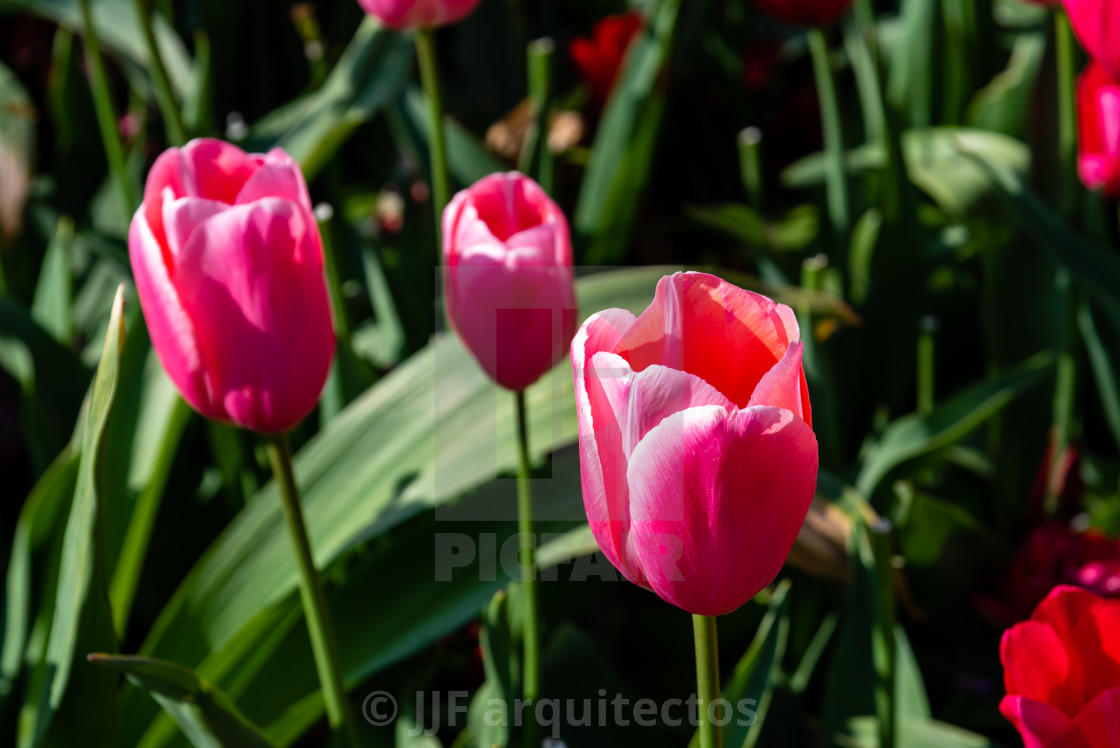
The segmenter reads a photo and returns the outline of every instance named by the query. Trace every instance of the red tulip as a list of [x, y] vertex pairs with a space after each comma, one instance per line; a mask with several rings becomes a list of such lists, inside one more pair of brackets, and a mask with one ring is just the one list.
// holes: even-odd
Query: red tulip
[[1058, 586], [1042, 601], [1028, 620], [1005, 631], [1001, 643], [1001, 657], [1007, 694], [999, 705], [1003, 715], [1017, 727], [1027, 748], [1114, 748], [1120, 744], [1120, 601], [1103, 599], [1095, 594], [1075, 587]]
[[[1084, 185], [1091, 190], [1102, 189], [1109, 197], [1120, 198], [1120, 79], [1112, 77], [1104, 66], [1092, 61], [1078, 81], [1079, 151], [1079, 172]], [[1120, 50], [1120, 38], [1112, 48]], [[1115, 10], [1120, 21], [1120, 4]], [[1120, 34], [1120, 22], [1116, 31]]]
[[768, 14], [788, 24], [799, 26], [823, 27], [829, 25], [840, 17], [852, 3], [852, 0], [752, 0], [758, 7]]
[[1091, 58], [1105, 68], [1113, 79], [1120, 79], [1120, 5], [1114, 0], [1062, 0], [1076, 35]]
[[797, 321], [790, 308], [704, 273], [680, 273], [660, 280], [653, 303], [639, 316], [615, 308], [589, 317], [573, 340], [571, 357], [575, 378], [583, 495], [590, 526], [605, 556], [629, 579], [692, 614], [719, 615], [738, 608], [772, 581], [788, 556], [809, 507], [815, 488], [818, 462]]
[[576, 312], [569, 227], [563, 212], [532, 179], [515, 172], [488, 176], [452, 198], [443, 215], [444, 282], [447, 310], [453, 328], [490, 377], [503, 387], [516, 391], [525, 389], [561, 360], [575, 330]]
[[463, 19], [473, 11], [481, 0], [357, 0], [363, 9], [369, 14], [377, 18], [388, 27], [401, 30], [419, 27], [433, 27], [455, 23]]
[[327, 377], [335, 345], [320, 239], [303, 176], [296, 162], [278, 148], [264, 155], [247, 153], [222, 141], [202, 139], [163, 152], [149, 172], [143, 203], [133, 217], [129, 237], [130, 258], [141, 305], [155, 351], [172, 381], [191, 405], [206, 417], [263, 432], [280, 432], [290, 429], [315, 406]]
[[581, 76], [600, 106], [605, 104], [618, 75], [631, 41], [644, 25], [644, 16], [637, 12], [630, 12], [623, 15], [609, 16], [602, 19], [594, 26], [591, 38], [578, 38], [571, 41], [569, 53]]

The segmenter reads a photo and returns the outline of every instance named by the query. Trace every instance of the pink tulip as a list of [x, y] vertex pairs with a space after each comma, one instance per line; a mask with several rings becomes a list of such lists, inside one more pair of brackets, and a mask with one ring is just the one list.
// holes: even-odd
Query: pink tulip
[[1091, 58], [1104, 67], [1112, 78], [1120, 81], [1120, 4], [1114, 0], [1062, 0], [1075, 33], [1080, 42]]
[[788, 307], [704, 273], [679, 273], [660, 280], [653, 303], [638, 317], [617, 308], [595, 314], [583, 324], [572, 343], [584, 503], [591, 528], [605, 556], [629, 579], [694, 615], [720, 615], [738, 608], [772, 581], [790, 552], [815, 491], [818, 461], [797, 321]]
[[[1077, 95], [1079, 130], [1079, 173], [1083, 183], [1089, 190], [1102, 190], [1107, 197], [1120, 198], [1120, 80], [1111, 76], [1105, 67], [1095, 62], [1091, 62], [1078, 81]], [[1116, 11], [1120, 15], [1120, 5]]]
[[453, 198], [443, 213], [444, 284], [447, 309], [451, 325], [489, 376], [502, 386], [516, 392], [525, 389], [561, 360], [575, 330], [576, 312], [569, 227], [563, 212], [532, 179], [515, 172], [487, 176]]
[[388, 27], [401, 30], [419, 27], [433, 27], [456, 23], [471, 13], [481, 0], [358, 0], [363, 9], [369, 14], [377, 18]]
[[304, 178], [297, 164], [279, 148], [264, 155], [247, 153], [218, 140], [200, 139], [162, 153], [149, 173], [143, 202], [133, 218], [129, 236], [130, 257], [141, 305], [157, 356], [185, 399], [203, 416], [274, 434], [291, 428], [315, 406], [328, 373], [335, 345], [319, 235]]

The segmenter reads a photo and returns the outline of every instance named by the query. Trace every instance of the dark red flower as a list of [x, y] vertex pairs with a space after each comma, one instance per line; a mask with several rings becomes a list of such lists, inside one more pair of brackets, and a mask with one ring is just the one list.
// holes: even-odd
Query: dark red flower
[[798, 26], [824, 27], [832, 23], [851, 5], [852, 0], [753, 0], [754, 4], [765, 12], [786, 23]]
[[636, 11], [625, 14], [605, 17], [595, 25], [591, 38], [576, 38], [570, 44], [569, 53], [581, 76], [600, 106], [606, 103], [631, 41], [644, 25], [644, 16]]
[[1018, 624], [1004, 632], [1000, 649], [1006, 692], [1000, 706], [1001, 713], [1019, 730], [1026, 746], [1033, 748], [1105, 748], [1120, 745], [1120, 601], [1108, 600], [1076, 587], [1058, 586], [1034, 610], [1030, 620]]
[[1090, 63], [1078, 81], [1077, 101], [1079, 125], [1079, 172], [1082, 181], [1089, 190], [1101, 189], [1109, 197], [1120, 198], [1120, 81], [1114, 79], [1104, 66], [1094, 61]]

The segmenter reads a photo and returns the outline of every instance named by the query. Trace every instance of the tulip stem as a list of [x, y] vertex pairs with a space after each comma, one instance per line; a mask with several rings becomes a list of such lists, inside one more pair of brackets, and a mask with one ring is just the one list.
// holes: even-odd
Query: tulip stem
[[450, 197], [450, 186], [445, 138], [443, 101], [438, 72], [438, 63], [433, 28], [421, 28], [416, 30], [415, 43], [423, 87], [429, 108], [430, 160], [433, 205], [435, 214], [436, 250], [438, 257], [440, 252], [440, 244], [442, 213]]
[[170, 146], [181, 146], [185, 141], [185, 131], [180, 113], [173, 95], [169, 77], [161, 55], [154, 31], [152, 12], [149, 6], [150, 0], [134, 0], [134, 4], [140, 23], [150, 59], [151, 71], [157, 103], [164, 120], [165, 132]]
[[829, 216], [837, 246], [843, 246], [848, 237], [849, 205], [840, 114], [832, 73], [827, 41], [821, 28], [813, 28], [808, 35], [809, 43], [821, 112], [825, 157], [826, 194]]
[[344, 733], [347, 743], [356, 748], [358, 744], [355, 726], [347, 705], [338, 646], [325, 597], [314, 561], [300, 502], [299, 492], [293, 473], [291, 452], [287, 433], [269, 437], [267, 446], [270, 461], [280, 493], [286, 521], [299, 569], [299, 589], [329, 722], [334, 731]]
[[720, 682], [718, 658], [718, 640], [716, 618], [712, 616], [692, 615], [693, 621], [697, 682], [697, 700], [700, 748], [722, 748], [722, 732], [720, 724], [712, 719], [725, 715], [717, 714], [716, 702], [720, 699]]
[[128, 177], [123, 149], [117, 127], [117, 123], [89, 0], [79, 0], [79, 6], [83, 22], [85, 55], [90, 77], [91, 89], [98, 125], [110, 172], [114, 180], [122, 205], [124, 217], [130, 217], [138, 203], [132, 184]]
[[1069, 18], [1061, 7], [1055, 7], [1053, 11], [1057, 69], [1057, 88], [1059, 128], [1058, 138], [1059, 178], [1058, 183], [1060, 208], [1063, 215], [1069, 220], [1075, 216], [1077, 208], [1078, 182], [1076, 162], [1077, 156], [1076, 88], [1075, 47]]
[[[515, 395], [516, 401], [519, 457], [517, 478], [518, 494], [518, 522], [521, 596], [523, 601], [523, 667], [522, 690], [527, 709], [531, 715], [539, 692], [539, 624], [537, 598], [535, 556], [535, 537], [533, 533], [529, 451], [525, 393], [519, 390]], [[523, 741], [525, 748], [534, 748], [538, 745], [536, 723], [533, 717], [526, 721]]]
[[552, 194], [554, 165], [552, 154], [548, 146], [548, 112], [551, 96], [551, 83], [555, 42], [547, 36], [529, 43], [527, 51], [529, 91], [533, 112], [518, 163], [518, 170], [524, 174], [530, 174], [535, 161], [537, 165], [537, 181], [547, 193]]

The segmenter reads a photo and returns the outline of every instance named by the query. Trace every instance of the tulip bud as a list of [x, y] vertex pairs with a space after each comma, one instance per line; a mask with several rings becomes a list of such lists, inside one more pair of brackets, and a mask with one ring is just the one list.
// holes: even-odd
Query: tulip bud
[[143, 202], [132, 219], [129, 236], [130, 259], [142, 308], [154, 348], [168, 375], [191, 406], [207, 417], [262, 432], [275, 433], [290, 429], [316, 405], [329, 370], [335, 343], [318, 229], [313, 217], [306, 184], [298, 165], [279, 148], [265, 154], [248, 154], [220, 140], [200, 139], [162, 153], [149, 173]]
[[1090, 57], [1105, 68], [1113, 79], [1120, 80], [1120, 13], [1120, 9], [1115, 0], [1062, 0], [1076, 36]]
[[1116, 644], [1120, 636], [1120, 601], [1103, 599], [1088, 591], [1067, 585], [1054, 588], [1033, 612], [1030, 620], [1020, 623], [1005, 631], [1001, 641], [1000, 653], [1007, 695], [1001, 700], [1000, 711], [1018, 729], [1026, 746], [1116, 746], [1120, 720], [1120, 652]]
[[443, 213], [444, 284], [447, 310], [452, 327], [489, 376], [506, 389], [523, 391], [563, 358], [575, 330], [576, 312], [569, 227], [563, 212], [532, 179], [514, 172], [488, 176], [455, 196]]
[[633, 38], [645, 24], [645, 17], [640, 12], [632, 11], [622, 15], [607, 16], [595, 24], [590, 38], [576, 38], [570, 44], [569, 53], [582, 78], [600, 107], [605, 106]]
[[590, 526], [605, 556], [629, 579], [690, 613], [709, 616], [732, 612], [772, 582], [790, 553], [814, 495], [818, 464], [798, 324], [790, 308], [704, 273], [680, 273], [660, 280], [653, 303], [638, 317], [617, 308], [594, 314], [581, 327], [572, 344], [583, 495]]
[[756, 6], [768, 14], [788, 24], [797, 26], [820, 27], [828, 26], [840, 17], [852, 3], [852, 0], [752, 0]]
[[451, 24], [460, 21], [472, 12], [481, 0], [358, 0], [362, 8], [369, 14], [377, 18], [386, 26], [400, 30], [422, 27], [433, 27]]
[[1091, 190], [1103, 190], [1108, 197], [1120, 199], [1120, 80], [1112, 77], [1104, 66], [1092, 61], [1078, 81], [1077, 99], [1079, 124], [1079, 174], [1086, 187]]

